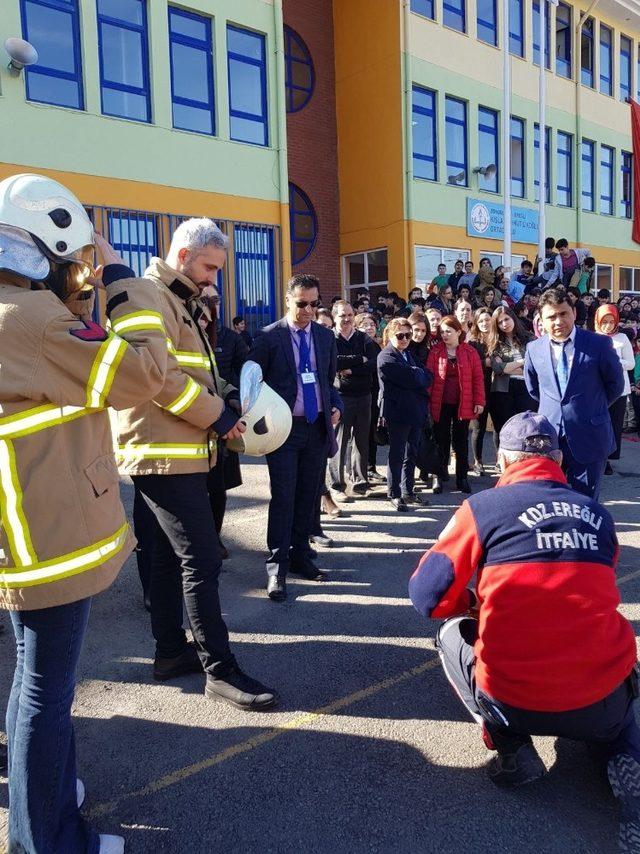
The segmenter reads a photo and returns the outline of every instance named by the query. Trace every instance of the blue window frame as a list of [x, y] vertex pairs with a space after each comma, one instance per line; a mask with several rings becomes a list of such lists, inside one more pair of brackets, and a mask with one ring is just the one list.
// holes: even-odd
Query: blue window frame
[[620, 216], [628, 219], [632, 218], [633, 175], [633, 156], [631, 152], [621, 151], [621, 170], [620, 177], [621, 181], [620, 188]]
[[524, 58], [524, 13], [522, 0], [510, 0], [509, 13], [509, 49], [511, 54]]
[[146, 122], [151, 122], [151, 116], [147, 18], [146, 0], [97, 0], [98, 35], [102, 114]]
[[22, 35], [38, 50], [38, 64], [25, 70], [27, 100], [83, 110], [84, 105], [78, 8], [77, 0], [21, 0]]
[[443, 0], [443, 24], [448, 27], [464, 33], [466, 32], [466, 0]]
[[233, 26], [227, 25], [227, 36], [229, 92], [230, 139], [262, 146], [268, 145], [268, 120], [266, 66], [266, 40], [264, 35]]
[[[538, 201], [540, 192], [539, 187], [540, 182], [539, 173], [539, 157], [540, 139], [539, 124], [535, 122], [534, 127], [534, 184], [535, 200]], [[544, 145], [545, 151], [545, 170], [546, 174], [545, 189], [545, 200], [548, 205], [550, 201], [551, 172], [550, 167], [550, 127], [545, 127], [545, 141]]]
[[621, 101], [625, 101], [631, 97], [631, 64], [632, 46], [631, 39], [621, 34], [620, 39], [619, 85], [619, 97]]
[[479, 189], [490, 192], [497, 193], [499, 188], [499, 159], [498, 136], [498, 113], [490, 108], [478, 107], [478, 133], [479, 165], [486, 166], [493, 164], [496, 168], [496, 172], [491, 178], [478, 173]]
[[572, 152], [573, 139], [572, 135], [564, 132], [558, 131], [557, 135], [556, 158], [557, 181], [556, 194], [556, 201], [559, 206], [571, 207], [573, 199], [572, 187], [573, 179], [573, 150]]
[[301, 37], [293, 30], [286, 25], [284, 29], [285, 51], [285, 76], [286, 110], [291, 113], [296, 112], [304, 108], [311, 99], [315, 84], [315, 74], [313, 62], [307, 46]]
[[511, 195], [520, 198], [524, 198], [525, 194], [525, 125], [523, 120], [515, 117], [511, 117], [510, 132], [511, 158]]
[[570, 79], [572, 75], [572, 53], [571, 49], [572, 41], [572, 9], [567, 4], [560, 2], [556, 8], [556, 28], [555, 32], [556, 54], [556, 73], [561, 76]]
[[594, 18], [588, 18], [583, 25], [581, 36], [581, 83], [586, 86], [594, 88]]
[[127, 264], [138, 276], [142, 276], [149, 263], [150, 259], [158, 254], [158, 216], [153, 213], [110, 210], [107, 217], [109, 241], [121, 255]]
[[[540, 36], [540, 0], [534, 0], [532, 7], [532, 24], [533, 46], [533, 63], [540, 66], [541, 41]], [[545, 61], [546, 68], [551, 68], [550, 33], [551, 28], [550, 23], [550, 9], [548, 0], [544, 0], [545, 4]]]
[[215, 116], [213, 70], [213, 54], [211, 20], [205, 17], [169, 6], [169, 31], [173, 127], [180, 129], [211, 135], [215, 134]]
[[581, 185], [582, 211], [595, 212], [595, 143], [589, 140], [583, 139], [581, 145]]
[[492, 45], [497, 46], [498, 42], [497, 33], [497, 9], [496, 0], [477, 0], [477, 35], [478, 39]]
[[603, 215], [613, 215], [614, 211], [614, 149], [608, 146], [601, 145], [600, 150], [600, 203], [599, 212]]
[[293, 266], [302, 263], [312, 252], [317, 239], [317, 220], [314, 208], [308, 196], [295, 184], [289, 182], [289, 206], [292, 260]]
[[248, 331], [254, 336], [262, 327], [276, 320], [278, 308], [275, 291], [275, 276], [274, 231], [272, 227], [247, 224], [235, 224], [234, 229], [234, 246], [236, 293], [236, 314], [245, 317]]
[[613, 93], [613, 35], [612, 30], [601, 23], [600, 28], [599, 43], [600, 49], [599, 53], [600, 65], [599, 71], [600, 87], [600, 93], [611, 96]]
[[410, 5], [410, 10], [424, 17], [434, 20], [435, 18], [434, 0], [411, 0]]
[[437, 129], [436, 92], [414, 85], [412, 96], [412, 128], [413, 150], [413, 172], [414, 178], [436, 181], [438, 177], [437, 146], [436, 127]]
[[[468, 178], [467, 155], [468, 148], [467, 139], [467, 106], [466, 102], [446, 95], [445, 104], [446, 161], [448, 183], [459, 186], [468, 186]], [[459, 176], [459, 180], [453, 180]]]

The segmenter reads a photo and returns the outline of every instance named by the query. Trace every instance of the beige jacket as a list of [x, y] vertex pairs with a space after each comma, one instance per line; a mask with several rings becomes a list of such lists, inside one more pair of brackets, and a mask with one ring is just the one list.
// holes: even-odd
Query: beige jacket
[[[159, 474], [178, 474], [206, 472], [215, 465], [217, 436], [214, 426], [219, 418], [222, 436], [238, 418], [225, 407], [225, 399], [237, 396], [236, 389], [219, 377], [214, 356], [205, 334], [194, 317], [204, 311], [203, 322], [209, 317], [203, 304], [197, 299], [199, 292], [196, 284], [157, 258], [153, 259], [144, 277], [154, 283], [165, 330], [168, 359], [164, 386], [149, 400], [117, 414], [117, 457], [120, 473], [130, 475]], [[113, 331], [119, 334], [120, 324], [111, 320]]]
[[107, 286], [107, 300], [117, 304], [111, 316], [115, 323], [129, 318], [129, 326], [116, 336], [87, 319], [78, 319], [52, 292], [21, 287], [0, 272], [0, 608], [30, 610], [70, 603], [90, 596], [108, 588], [135, 544], [121, 502], [107, 407], [123, 408], [157, 393], [163, 384], [167, 358], [166, 341], [154, 288], [145, 280], [123, 280]]

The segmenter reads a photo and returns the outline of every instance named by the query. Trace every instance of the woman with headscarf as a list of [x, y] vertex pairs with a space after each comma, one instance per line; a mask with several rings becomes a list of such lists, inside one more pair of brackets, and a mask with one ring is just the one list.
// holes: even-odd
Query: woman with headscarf
[[[616, 442], [616, 449], [609, 455], [609, 460], [618, 460], [620, 456], [622, 431], [627, 397], [631, 391], [628, 372], [635, 367], [635, 359], [631, 343], [627, 335], [619, 330], [620, 317], [617, 306], [610, 304], [601, 304], [596, 311], [594, 323], [596, 333], [610, 336], [614, 348], [619, 357], [624, 376], [624, 394], [609, 407], [609, 412]], [[605, 474], [612, 474], [613, 470], [611, 464], [607, 461]]]

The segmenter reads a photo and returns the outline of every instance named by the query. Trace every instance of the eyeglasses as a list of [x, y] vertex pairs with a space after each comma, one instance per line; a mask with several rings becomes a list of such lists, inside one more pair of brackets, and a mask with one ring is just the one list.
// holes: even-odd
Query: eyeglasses
[[296, 307], [300, 309], [304, 309], [308, 307], [317, 308], [320, 304], [320, 300], [307, 301], [301, 300], [296, 300], [295, 303]]
[[394, 334], [397, 340], [410, 340], [412, 337], [412, 332], [399, 332]]

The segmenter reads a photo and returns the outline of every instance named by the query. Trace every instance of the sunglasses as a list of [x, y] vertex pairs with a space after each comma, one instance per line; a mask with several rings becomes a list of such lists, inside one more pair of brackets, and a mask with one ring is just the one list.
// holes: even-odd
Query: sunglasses
[[399, 332], [394, 334], [397, 340], [410, 340], [412, 337], [412, 332]]
[[295, 303], [296, 307], [300, 309], [304, 309], [308, 307], [317, 308], [320, 304], [320, 300], [307, 301], [301, 300], [296, 300]]

